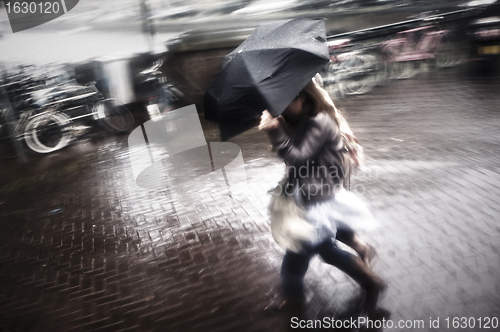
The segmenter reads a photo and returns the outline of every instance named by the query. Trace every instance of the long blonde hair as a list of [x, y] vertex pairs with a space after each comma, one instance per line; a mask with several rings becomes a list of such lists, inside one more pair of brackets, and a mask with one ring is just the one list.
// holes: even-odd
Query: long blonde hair
[[349, 152], [351, 158], [354, 164], [358, 166], [362, 165], [364, 162], [364, 152], [356, 137], [340, 111], [338, 110], [327, 92], [313, 79], [302, 91], [306, 96], [306, 102], [311, 103], [311, 110], [310, 108], [311, 115], [315, 115], [321, 112], [324, 112], [330, 115], [333, 120], [335, 120], [339, 127], [344, 145], [344, 149]]

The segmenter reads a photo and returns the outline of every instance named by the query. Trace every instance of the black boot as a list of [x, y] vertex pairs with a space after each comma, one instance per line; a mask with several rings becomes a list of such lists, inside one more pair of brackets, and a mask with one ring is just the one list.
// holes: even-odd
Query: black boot
[[365, 300], [363, 306], [364, 312], [370, 312], [375, 310], [380, 294], [387, 288], [387, 284], [370, 269], [360, 258], [350, 254], [350, 258], [339, 262], [335, 262], [335, 266], [344, 272], [360, 284], [361, 287], [365, 290], [366, 294]]

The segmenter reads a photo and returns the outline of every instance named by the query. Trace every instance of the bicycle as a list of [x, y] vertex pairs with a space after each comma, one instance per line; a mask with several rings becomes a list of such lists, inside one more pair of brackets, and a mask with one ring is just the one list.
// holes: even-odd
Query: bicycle
[[50, 153], [62, 149], [75, 139], [86, 133], [94, 124], [98, 124], [111, 133], [121, 133], [129, 131], [133, 126], [135, 122], [132, 114], [126, 107], [114, 105], [113, 99], [104, 99], [93, 83], [85, 86], [63, 82], [59, 82], [53, 86], [48, 86], [41, 84], [27, 88], [24, 79], [19, 81], [19, 75], [12, 75], [0, 87], [2, 103], [0, 105], [0, 126], [1, 152], [6, 156], [15, 157], [21, 153], [25, 144], [32, 151], [38, 153]]
[[[460, 51], [458, 42], [453, 32], [447, 29], [443, 29], [437, 24], [430, 24], [398, 32], [396, 37], [380, 43], [380, 50], [390, 78], [395, 79], [406, 79], [412, 77], [423, 70], [423, 65], [429, 65], [439, 68], [444, 68], [454, 66], [458, 64], [463, 60]], [[433, 17], [425, 21], [439, 20], [439, 17]]]
[[42, 86], [41, 82], [37, 80], [21, 71], [13, 75], [5, 75], [3, 80], [0, 85], [0, 153], [5, 157], [11, 158], [19, 156], [23, 149], [22, 141], [32, 150], [40, 153], [49, 149], [59, 149], [66, 145], [70, 139], [68, 134], [63, 131], [59, 131], [59, 137], [55, 143], [49, 141], [53, 141], [56, 128], [63, 127], [68, 123], [68, 119], [64, 115], [54, 113], [48, 108], [40, 109], [37, 113], [32, 93]]
[[331, 60], [322, 73], [322, 77], [325, 87], [330, 94], [336, 98], [341, 98], [347, 95], [355, 95], [367, 93], [383, 81], [385, 77], [384, 69], [381, 67], [380, 62], [374, 54], [368, 53], [370, 46], [359, 46], [352, 44], [350, 39], [340, 39], [327, 42]]
[[185, 98], [184, 94], [171, 84], [167, 82], [165, 75], [160, 70], [163, 64], [162, 60], [157, 60], [153, 62], [152, 66], [140, 71], [135, 78], [136, 94], [138, 99], [144, 103], [151, 119], [155, 119], [161, 117], [161, 113], [166, 112], [173, 109], [176, 104]]

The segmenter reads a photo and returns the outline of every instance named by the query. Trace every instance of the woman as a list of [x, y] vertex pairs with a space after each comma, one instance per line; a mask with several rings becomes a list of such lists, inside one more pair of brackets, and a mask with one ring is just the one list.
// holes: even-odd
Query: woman
[[[283, 291], [286, 299], [283, 304], [301, 305], [304, 300], [303, 280], [311, 258], [316, 254], [320, 255], [325, 262], [337, 267], [358, 282], [366, 292], [364, 308], [369, 314], [375, 311], [378, 295], [385, 286], [384, 282], [371, 271], [369, 264], [375, 253], [374, 249], [359, 238], [349, 226], [342, 222], [335, 196], [341, 193], [344, 174], [343, 152], [347, 141], [352, 143], [353, 159], [356, 163], [360, 162], [361, 150], [347, 124], [336, 108], [326, 92], [312, 80], [288, 106], [279, 118], [273, 118], [267, 110], [263, 112], [259, 128], [267, 133], [271, 142], [287, 165], [287, 187], [292, 186], [292, 191], [299, 205], [304, 205], [306, 212], [306, 219], [316, 229], [316, 239], [305, 246], [305, 251], [298, 253], [287, 251], [283, 260], [281, 272]], [[334, 243], [335, 238], [349, 245], [358, 253], [359, 257], [336, 247]]]

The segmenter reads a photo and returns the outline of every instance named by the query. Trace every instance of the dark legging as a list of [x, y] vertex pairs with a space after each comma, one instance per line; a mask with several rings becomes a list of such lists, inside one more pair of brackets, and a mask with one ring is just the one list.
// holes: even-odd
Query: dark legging
[[359, 283], [364, 289], [374, 285], [376, 282], [371, 274], [362, 268], [360, 268], [360, 261], [358, 257], [344, 250], [338, 248], [331, 238], [314, 247], [307, 248], [305, 252], [299, 254], [289, 251], [286, 252], [282, 263], [281, 274], [282, 284], [284, 296], [289, 299], [300, 300], [304, 298], [304, 289], [303, 280], [308, 268], [310, 259], [317, 254], [327, 263], [336, 267], [347, 274]]
[[355, 234], [355, 231], [348, 225], [342, 222], [337, 222], [337, 228], [336, 239], [341, 242], [347, 244], [352, 242], [354, 238]]

